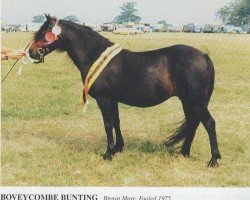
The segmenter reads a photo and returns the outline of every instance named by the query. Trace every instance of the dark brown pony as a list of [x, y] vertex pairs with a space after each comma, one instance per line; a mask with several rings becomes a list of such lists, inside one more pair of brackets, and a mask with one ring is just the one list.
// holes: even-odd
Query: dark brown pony
[[[210, 168], [218, 165], [217, 160], [221, 158], [218, 148], [216, 136], [215, 122], [208, 109], [208, 105], [214, 86], [214, 69], [213, 64], [208, 55], [192, 47], [183, 45], [176, 45], [152, 51], [140, 52], [134, 52], [124, 49], [112, 59], [90, 89], [89, 93], [97, 102], [102, 114], [107, 138], [107, 149], [103, 157], [105, 159], [111, 159], [114, 154], [123, 150], [124, 143], [120, 128], [120, 123], [118, 107], [118, 101], [131, 106], [144, 107], [148, 107], [157, 105], [176, 95], [182, 103], [186, 120], [181, 126], [178, 132], [171, 137], [166, 143], [169, 147], [183, 140], [184, 140], [181, 152], [184, 156], [189, 156], [190, 152], [191, 144], [194, 138], [195, 132], [201, 121], [209, 135], [212, 157], [209, 163]], [[113, 46], [112, 42], [95, 32], [90, 28], [67, 21], [63, 20], [56, 21], [56, 18], [46, 15], [47, 20], [35, 35], [34, 42], [30, 47], [29, 52], [31, 58], [42, 60], [44, 56], [55, 50], [66, 51], [79, 70], [84, 81], [90, 67], [108, 47]], [[43, 45], [45, 34], [50, 31], [55, 25], [56, 22], [62, 31], [57, 40], [51, 44]], [[114, 144], [113, 133], [113, 128], [115, 129], [116, 137], [116, 141]]]

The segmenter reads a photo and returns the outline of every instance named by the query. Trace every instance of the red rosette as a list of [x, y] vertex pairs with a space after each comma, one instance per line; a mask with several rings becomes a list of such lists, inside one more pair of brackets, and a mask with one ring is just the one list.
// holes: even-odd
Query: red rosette
[[56, 39], [56, 38], [55, 34], [51, 32], [47, 32], [45, 35], [45, 39], [49, 44], [54, 42]]

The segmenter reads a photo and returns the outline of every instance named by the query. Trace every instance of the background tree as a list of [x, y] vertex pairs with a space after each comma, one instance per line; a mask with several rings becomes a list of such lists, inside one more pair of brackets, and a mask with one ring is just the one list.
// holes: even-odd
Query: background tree
[[235, 6], [234, 11], [232, 17], [232, 22], [237, 25], [241, 25], [248, 24], [250, 23], [250, 0], [243, 0], [239, 1]]
[[43, 23], [47, 20], [46, 19], [44, 15], [36, 15], [38, 16], [34, 16], [32, 22], [37, 23]]
[[237, 0], [223, 7], [217, 12], [217, 16], [221, 19], [224, 24], [228, 24], [236, 26], [238, 26], [250, 23], [250, 0]]
[[227, 5], [223, 6], [225, 7], [220, 8], [218, 12], [216, 14], [217, 18], [220, 18], [223, 24], [227, 24], [229, 22], [230, 14], [231, 14], [230, 7]]
[[78, 23], [79, 21], [75, 15], [72, 15], [65, 17], [64, 20], [71, 21], [71, 22]]
[[141, 21], [141, 18], [138, 16], [134, 14], [138, 11], [135, 8], [136, 2], [127, 2], [129, 3], [125, 3], [120, 7], [121, 11], [120, 15], [116, 17], [115, 16], [114, 22], [119, 23], [119, 24], [125, 22], [137, 22]]
[[163, 24], [164, 28], [165, 31], [169, 30], [168, 29], [171, 25], [166, 23], [166, 21], [164, 20], [162, 20], [157, 23], [159, 24]]

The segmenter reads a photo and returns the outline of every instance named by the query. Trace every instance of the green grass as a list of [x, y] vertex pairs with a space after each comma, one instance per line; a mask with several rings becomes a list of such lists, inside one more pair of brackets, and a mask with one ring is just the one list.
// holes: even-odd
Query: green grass
[[[81, 111], [80, 102], [83, 86], [79, 73], [65, 53], [53, 53], [45, 58], [45, 64], [24, 66], [21, 78], [16, 73], [18, 67], [11, 73], [2, 86], [2, 125], [1, 184], [7, 186], [152, 186], [250, 186], [250, 146], [249, 142], [250, 96], [250, 75], [250, 35], [160, 33], [131, 36], [118, 36], [108, 33], [101, 33], [106, 37], [115, 42], [119, 42], [123, 47], [137, 51], [149, 50], [176, 44], [185, 44], [193, 46], [203, 51], [208, 51], [215, 65], [216, 77], [215, 89], [209, 107], [217, 123], [217, 130], [219, 146], [222, 156], [219, 168], [211, 169], [206, 167], [207, 162], [210, 158], [210, 147], [207, 133], [201, 125], [198, 129], [192, 146], [190, 158], [184, 158], [178, 155], [176, 151], [167, 150], [163, 142], [179, 125], [174, 123], [181, 120], [183, 116], [182, 108], [178, 98], [173, 98], [156, 107], [144, 109], [132, 107], [120, 104], [121, 127], [125, 141], [124, 153], [116, 154], [112, 162], [103, 161], [102, 155], [106, 147], [106, 141], [101, 114], [93, 98], [85, 115]], [[2, 33], [2, 46], [19, 49], [24, 48], [32, 37], [31, 33], [22, 33], [8, 34]], [[2, 78], [7, 72], [13, 61], [2, 61]]]

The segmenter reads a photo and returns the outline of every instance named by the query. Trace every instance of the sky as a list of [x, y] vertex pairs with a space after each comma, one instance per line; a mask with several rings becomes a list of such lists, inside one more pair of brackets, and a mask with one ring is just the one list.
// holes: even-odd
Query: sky
[[[16, 24], [27, 23], [32, 21], [33, 16], [48, 13], [60, 19], [70, 15], [76, 15], [80, 22], [101, 24], [105, 22], [111, 22], [120, 12], [120, 6], [124, 3], [132, 1], [124, 0], [45, 0], [1, 0], [1, 21], [11, 24]], [[194, 23], [198, 25], [213, 23], [217, 20], [215, 14], [218, 9], [232, 1], [233, 0], [131, 0], [137, 2], [136, 9], [138, 10], [137, 14], [142, 18], [142, 22], [149, 23], [156, 23], [161, 20], [165, 20], [168, 24], [182, 25], [188, 23]]]

